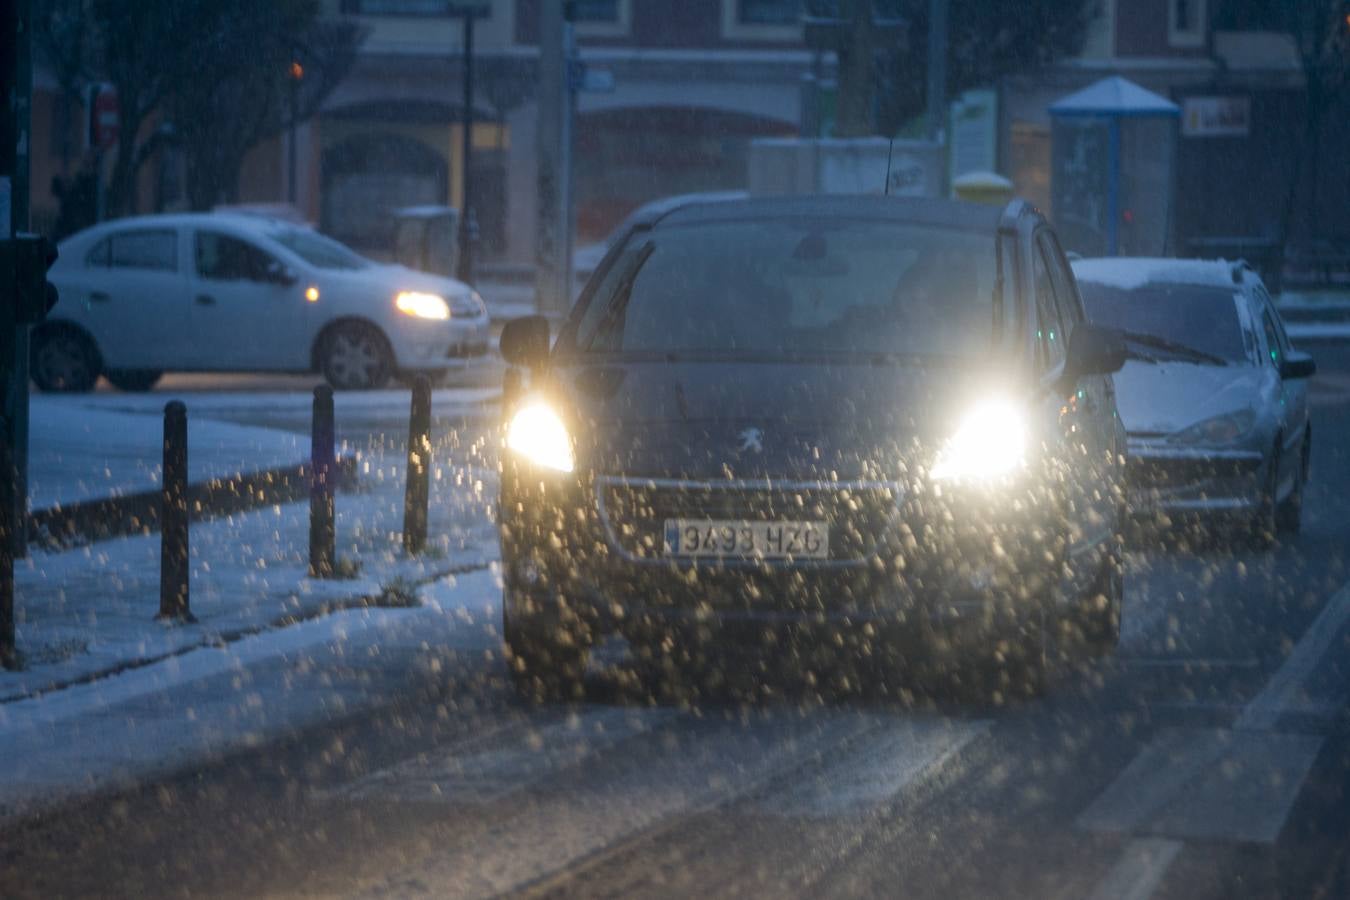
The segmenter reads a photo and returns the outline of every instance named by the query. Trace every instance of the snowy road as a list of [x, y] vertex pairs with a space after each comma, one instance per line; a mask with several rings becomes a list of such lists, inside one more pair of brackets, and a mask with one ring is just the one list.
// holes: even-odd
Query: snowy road
[[[219, 698], [232, 687], [247, 696], [215, 711], [238, 728], [222, 733], [201, 729], [199, 742], [220, 741], [223, 759], [171, 770], [0, 829], [0, 895], [44, 897], [72, 895], [350, 897], [539, 896], [847, 896], [1087, 898], [1350, 897], [1350, 722], [1345, 705], [1350, 678], [1350, 526], [1342, 512], [1350, 489], [1350, 397], [1337, 386], [1350, 370], [1350, 351], [1323, 349], [1318, 358], [1330, 377], [1313, 388], [1316, 446], [1304, 534], [1269, 554], [1217, 546], [1144, 545], [1131, 554], [1122, 646], [1115, 660], [1061, 677], [1045, 699], [1000, 706], [968, 697], [953, 685], [931, 685], [908, 702], [817, 693], [766, 677], [757, 699], [715, 691], [699, 706], [651, 705], [632, 691], [622, 659], [593, 673], [589, 703], [574, 707], [526, 707], [508, 692], [493, 616], [500, 597], [489, 577], [430, 587], [426, 597], [445, 608], [435, 627], [422, 609], [375, 641], [310, 631], [294, 652], [239, 670], [209, 667], [177, 691]], [[149, 689], [103, 707], [104, 753], [156, 739], [137, 728], [180, 702]], [[298, 731], [282, 738], [256, 725], [270, 713], [284, 721], [287, 696], [312, 713], [316, 697], [338, 697], [337, 709], [295, 720]], [[54, 752], [38, 724], [28, 754]]]

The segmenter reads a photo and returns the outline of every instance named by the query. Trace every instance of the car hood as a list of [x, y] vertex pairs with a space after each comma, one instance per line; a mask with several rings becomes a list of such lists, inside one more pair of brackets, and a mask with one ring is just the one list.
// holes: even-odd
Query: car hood
[[[341, 278], [349, 285], [366, 287], [387, 293], [391, 296], [399, 291], [412, 290], [438, 293], [447, 298], [468, 295], [470, 288], [464, 283], [457, 280], [408, 268], [403, 265], [378, 263], [365, 268], [343, 272]], [[326, 272], [327, 279], [331, 280], [333, 272]]]
[[1166, 434], [1180, 430], [1207, 418], [1256, 405], [1262, 389], [1263, 371], [1257, 367], [1241, 365], [1215, 366], [1175, 362], [1153, 363], [1130, 359], [1114, 377], [1119, 414], [1128, 433]]
[[953, 413], [964, 406], [955, 398], [972, 382], [955, 378], [950, 368], [868, 365], [681, 363], [665, 362], [562, 366], [554, 371], [553, 383], [571, 423], [580, 463], [598, 473], [694, 479], [756, 478], [816, 480], [900, 479], [936, 437], [950, 432]]

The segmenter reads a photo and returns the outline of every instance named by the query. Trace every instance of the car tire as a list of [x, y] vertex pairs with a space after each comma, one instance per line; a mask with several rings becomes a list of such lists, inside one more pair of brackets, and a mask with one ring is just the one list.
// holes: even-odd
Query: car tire
[[329, 329], [320, 342], [319, 367], [326, 380], [336, 390], [372, 390], [384, 387], [394, 373], [394, 360], [392, 350], [385, 336], [375, 326], [362, 322], [343, 322]]
[[104, 376], [114, 387], [121, 391], [135, 393], [146, 392], [152, 389], [163, 376], [163, 372], [158, 370], [132, 369], [105, 370]]
[[503, 616], [503, 635], [509, 674], [513, 687], [522, 699], [532, 703], [573, 702], [585, 699], [585, 672], [588, 655], [587, 649], [561, 629], [556, 629], [551, 635], [541, 628], [524, 627], [509, 616]]
[[40, 391], [55, 393], [86, 393], [94, 388], [101, 370], [100, 356], [91, 338], [78, 328], [68, 326], [56, 325], [41, 328], [33, 334], [30, 349], [30, 376]]
[[1295, 483], [1290, 495], [1280, 503], [1276, 511], [1276, 528], [1278, 533], [1291, 535], [1298, 534], [1301, 530], [1301, 525], [1304, 491], [1308, 478], [1310, 463], [1310, 454], [1311, 434], [1306, 432], [1302, 445], [1299, 470], [1296, 474]]

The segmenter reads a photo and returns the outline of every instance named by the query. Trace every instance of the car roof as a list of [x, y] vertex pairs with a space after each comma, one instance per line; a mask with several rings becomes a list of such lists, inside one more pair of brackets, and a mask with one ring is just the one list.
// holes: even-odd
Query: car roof
[[1004, 207], [930, 198], [896, 197], [881, 195], [844, 195], [840, 194], [750, 198], [710, 203], [688, 203], [639, 225], [681, 225], [703, 222], [810, 217], [849, 219], [867, 218], [903, 223], [948, 227], [964, 230], [995, 232], [1004, 211]]
[[104, 221], [71, 236], [68, 240], [89, 238], [128, 228], [164, 228], [223, 225], [257, 233], [274, 226], [308, 229], [308, 225], [299, 224], [280, 218], [255, 213], [237, 212], [201, 212], [197, 213], [174, 213], [131, 216]]
[[1233, 288], [1254, 275], [1244, 262], [1219, 259], [1184, 259], [1149, 257], [1108, 257], [1072, 260], [1071, 266], [1078, 280], [1126, 290], [1133, 290], [1148, 284], [1176, 284]]

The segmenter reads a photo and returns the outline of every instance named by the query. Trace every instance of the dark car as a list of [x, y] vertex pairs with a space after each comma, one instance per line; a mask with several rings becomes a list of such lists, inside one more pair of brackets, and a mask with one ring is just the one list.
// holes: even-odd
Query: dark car
[[623, 636], [645, 658], [711, 640], [722, 646], [768, 640], [807, 649], [838, 647], [879, 659], [912, 658], [914, 648], [954, 664], [984, 655], [1037, 688], [1050, 653], [1105, 651], [1115, 645], [1122, 591], [1120, 466], [1124, 443], [1109, 376], [1125, 359], [1119, 338], [1085, 323], [1072, 273], [1045, 219], [1020, 200], [1003, 209], [936, 200], [838, 195], [692, 204], [640, 222], [606, 255], [550, 348], [547, 322], [534, 316], [509, 323], [501, 338], [508, 379], [499, 519], [505, 587], [504, 634], [516, 683], [529, 693], [578, 690], [588, 648], [611, 633]]

